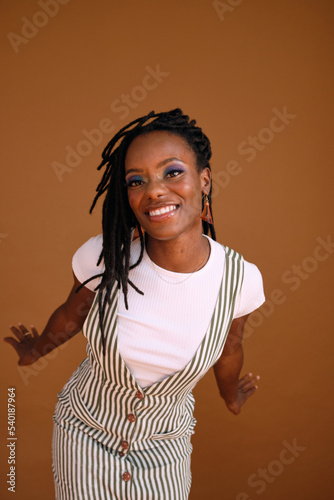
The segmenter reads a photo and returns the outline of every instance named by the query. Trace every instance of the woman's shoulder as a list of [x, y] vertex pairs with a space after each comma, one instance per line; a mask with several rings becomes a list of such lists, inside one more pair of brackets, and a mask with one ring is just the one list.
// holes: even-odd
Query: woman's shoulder
[[[78, 280], [82, 283], [93, 276], [103, 273], [105, 269], [103, 257], [98, 265], [97, 264], [100, 258], [103, 247], [103, 235], [99, 234], [90, 238], [80, 246], [73, 256], [72, 261], [72, 268], [74, 273]], [[131, 243], [131, 254], [130, 265], [137, 260], [140, 254], [140, 240], [138, 238]], [[85, 285], [90, 289], [94, 290], [99, 281], [100, 280], [95, 279]]]
[[[78, 280], [82, 283], [91, 277], [104, 271], [104, 266], [103, 262], [97, 265], [102, 249], [103, 239], [102, 233], [98, 235], [90, 238], [82, 245], [78, 249], [73, 256], [72, 261], [72, 268], [74, 273]], [[91, 282], [91, 286], [95, 283]], [[92, 287], [88, 284], [88, 288]]]
[[242, 316], [250, 313], [259, 307], [264, 303], [265, 299], [263, 280], [262, 275], [258, 267], [253, 263], [249, 262], [243, 259], [244, 267], [243, 281], [241, 290], [239, 304], [236, 313], [236, 317]]
[[259, 269], [256, 265], [252, 263], [247, 261], [244, 257], [239, 251], [235, 250], [230, 247], [207, 236], [210, 241], [211, 247], [213, 249], [221, 255], [224, 254], [224, 256], [237, 257], [244, 263], [244, 269], [246, 270], [247, 278], [256, 276], [262, 279], [261, 274]]
[[98, 247], [102, 248], [103, 239], [103, 235], [101, 234], [97, 234], [99, 235], [93, 236], [91, 237], [80, 246], [79, 249], [83, 248], [92, 249], [96, 247]]
[[82, 261], [82, 260], [86, 262], [87, 260], [93, 258], [95, 259], [96, 255], [99, 256], [102, 250], [103, 238], [102, 234], [100, 234], [90, 238], [78, 248], [73, 257], [73, 259]]
[[214, 241], [213, 243], [217, 245], [222, 247], [226, 256], [236, 257], [242, 261], [243, 265], [243, 275], [244, 273], [243, 282], [243, 288], [251, 288], [260, 294], [262, 293], [263, 289], [263, 282], [262, 275], [257, 265], [246, 260], [241, 253], [221, 243]]
[[216, 263], [225, 262], [226, 258], [231, 259], [238, 261], [242, 264], [244, 261], [243, 255], [238, 252], [230, 247], [207, 236], [210, 243], [211, 249], [211, 254], [214, 259]]
[[241, 290], [237, 302], [234, 317], [240, 317], [248, 314], [259, 307], [265, 300], [262, 274], [256, 264], [248, 261], [243, 257], [243, 255], [226, 245], [210, 239], [211, 248], [216, 249], [216, 255], [220, 257], [220, 259], [223, 253], [227, 258], [236, 258], [243, 264], [243, 278]]

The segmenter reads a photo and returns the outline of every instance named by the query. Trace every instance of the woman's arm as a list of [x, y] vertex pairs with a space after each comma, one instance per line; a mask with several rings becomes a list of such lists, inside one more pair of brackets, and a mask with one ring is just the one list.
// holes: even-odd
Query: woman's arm
[[10, 329], [17, 339], [7, 336], [4, 340], [14, 347], [19, 357], [18, 365], [30, 365], [54, 349], [67, 341], [75, 335], [81, 330], [95, 296], [95, 293], [83, 286], [77, 294], [75, 291], [81, 284], [74, 275], [74, 285], [65, 303], [64, 303], [55, 310], [49, 319], [46, 326], [40, 336], [36, 330], [32, 325], [30, 333], [24, 325], [20, 324], [16, 327], [11, 325]]
[[251, 373], [249, 373], [240, 379], [239, 378], [243, 363], [243, 354], [242, 341], [244, 326], [249, 315], [233, 319], [222, 354], [218, 361], [214, 366], [214, 371], [217, 383], [221, 396], [225, 401], [227, 408], [236, 415], [240, 413], [242, 406], [246, 401], [257, 389], [257, 383], [260, 377], [258, 376], [253, 377]]

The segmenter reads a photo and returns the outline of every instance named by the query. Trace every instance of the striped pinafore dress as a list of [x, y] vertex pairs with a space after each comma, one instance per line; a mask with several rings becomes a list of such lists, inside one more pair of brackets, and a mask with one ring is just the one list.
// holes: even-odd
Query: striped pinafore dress
[[98, 324], [98, 304], [96, 296], [83, 328], [83, 332], [87, 339], [87, 357], [73, 374], [59, 395], [54, 416], [53, 454], [53, 468], [57, 500], [187, 500], [191, 483], [190, 460], [192, 448], [190, 440], [196, 422], [193, 416], [194, 402], [192, 390], [196, 384], [215, 363], [221, 355], [234, 313], [236, 298], [240, 291], [243, 278], [243, 257], [225, 246], [226, 260], [218, 298], [208, 329], [194, 356], [183, 369], [143, 389], [139, 385], [127, 367], [118, 350], [117, 323], [118, 289], [114, 286], [110, 305], [104, 319], [106, 336], [106, 357], [102, 352], [101, 337]]

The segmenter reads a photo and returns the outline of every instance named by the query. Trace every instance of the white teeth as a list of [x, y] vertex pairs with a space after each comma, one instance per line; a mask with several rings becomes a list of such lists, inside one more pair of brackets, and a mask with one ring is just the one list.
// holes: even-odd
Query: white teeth
[[176, 207], [175, 205], [171, 205], [169, 206], [163, 207], [159, 209], [153, 211], [149, 211], [149, 216], [154, 216], [161, 215], [167, 213], [176, 209]]

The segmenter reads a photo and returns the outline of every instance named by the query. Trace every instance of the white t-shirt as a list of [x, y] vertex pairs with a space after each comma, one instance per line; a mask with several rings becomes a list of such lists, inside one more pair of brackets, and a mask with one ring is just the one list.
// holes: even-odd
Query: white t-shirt
[[[205, 266], [195, 273], [175, 273], [159, 267], [153, 263], [145, 250], [142, 262], [130, 272], [130, 279], [145, 295], [140, 295], [129, 285], [128, 298], [129, 310], [125, 308], [123, 292], [119, 294], [118, 311], [118, 347], [121, 355], [127, 366], [141, 387], [146, 387], [184, 368], [195, 354], [207, 331], [217, 300], [225, 264], [225, 251], [222, 245], [207, 237], [211, 247], [210, 256]], [[255, 265], [244, 260], [244, 276], [242, 288], [237, 300], [234, 318], [246, 315], [258, 308], [265, 300], [261, 273]], [[74, 274], [81, 283], [91, 277], [104, 271], [104, 263], [95, 266], [102, 249], [102, 234], [88, 240], [74, 255], [72, 263]], [[140, 239], [132, 243], [130, 264], [136, 262], [140, 252]], [[87, 283], [86, 287], [93, 291], [100, 281], [100, 277]]]

